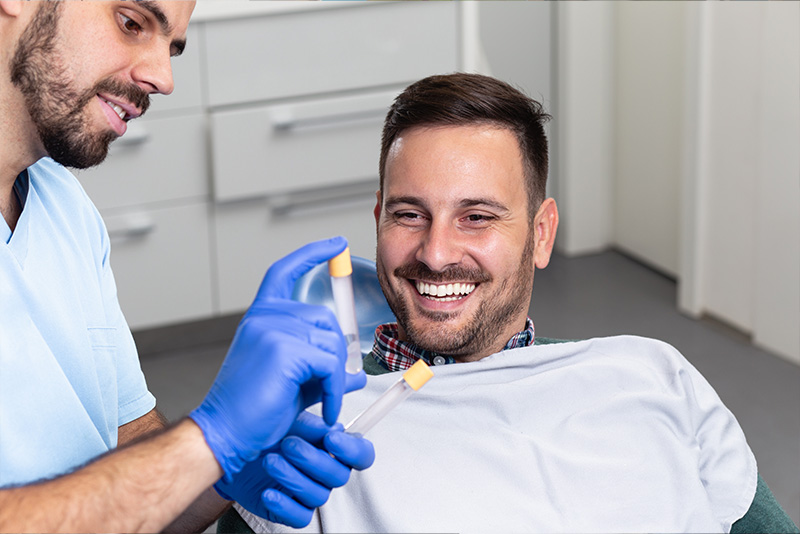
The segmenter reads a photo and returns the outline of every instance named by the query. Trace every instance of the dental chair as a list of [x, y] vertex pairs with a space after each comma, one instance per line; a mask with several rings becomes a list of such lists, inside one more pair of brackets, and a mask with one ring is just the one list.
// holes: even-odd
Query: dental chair
[[[375, 330], [380, 324], [391, 322], [396, 320], [384, 296], [377, 277], [375, 262], [361, 257], [351, 256], [353, 270], [352, 279], [355, 302], [357, 324], [362, 356], [368, 355], [371, 351], [373, 343]], [[303, 303], [326, 306], [335, 313], [330, 276], [328, 271], [327, 262], [313, 268], [296, 282], [292, 299]]]
[[[352, 255], [353, 272], [352, 277], [360, 342], [365, 372], [369, 375], [383, 374], [390, 372], [379, 364], [371, 355], [375, 329], [381, 324], [396, 320], [384, 296], [377, 278], [375, 262]], [[731, 534], [800, 534], [800, 530], [782, 508], [759, 473], [754, 499], [746, 514], [732, 525]], [[313, 268], [296, 282], [292, 298], [297, 301], [317, 305], [323, 305], [335, 312], [330, 279], [326, 263]], [[244, 532], [253, 532], [235, 510], [231, 509], [219, 519], [217, 533]], [[553, 338], [545, 338], [537, 336], [534, 341], [536, 345], [559, 343], [567, 341]]]

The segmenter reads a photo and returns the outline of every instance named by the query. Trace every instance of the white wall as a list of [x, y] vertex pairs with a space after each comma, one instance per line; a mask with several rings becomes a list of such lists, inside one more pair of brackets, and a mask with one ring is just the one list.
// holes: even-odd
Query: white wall
[[613, 243], [630, 254], [670, 275], [677, 277], [679, 268], [678, 253], [679, 226], [678, 221], [681, 167], [681, 152], [683, 118], [685, 2], [620, 2], [615, 4], [616, 14], [615, 141], [615, 155], [613, 229]]
[[687, 140], [699, 148], [685, 150], [687, 161], [683, 196], [685, 226], [682, 231], [681, 308], [694, 315], [710, 313], [753, 335], [754, 342], [800, 364], [800, 23], [800, 6], [796, 3], [748, 3], [722, 4], [692, 5], [687, 18], [694, 31], [692, 48], [697, 55], [690, 98], [699, 104], [694, 115], [687, 116]]
[[800, 71], [800, 4], [778, 2], [622, 3], [594, 2], [557, 5], [556, 92], [558, 194], [563, 226], [558, 247], [567, 255], [591, 252], [615, 245], [679, 279], [679, 306], [690, 315], [711, 314], [751, 334], [754, 342], [800, 364]]
[[560, 252], [570, 255], [594, 252], [605, 249], [611, 242], [613, 221], [613, 188], [614, 146], [613, 139], [614, 109], [614, 48], [613, 43], [614, 21], [613, 2], [567, 2], [557, 4], [556, 83], [554, 114], [557, 146], [555, 157], [557, 188], [556, 193], [561, 219], [556, 246]]

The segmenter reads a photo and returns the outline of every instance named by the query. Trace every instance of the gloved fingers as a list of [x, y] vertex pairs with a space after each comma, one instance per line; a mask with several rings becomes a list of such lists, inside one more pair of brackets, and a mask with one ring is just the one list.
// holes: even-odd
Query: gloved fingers
[[[278, 454], [268, 454], [265, 463], [267, 473], [280, 485], [282, 492], [308, 507], [315, 508], [323, 505], [328, 499], [331, 488], [325, 487], [315, 480], [302, 470], [296, 467], [286, 458]], [[320, 452], [325, 453], [297, 438], [293, 438]], [[313, 470], [320, 469], [314, 465]], [[328, 455], [331, 460], [335, 461]]]
[[255, 301], [249, 308], [245, 317], [257, 320], [262, 316], [269, 318], [273, 326], [276, 319], [280, 320], [297, 335], [310, 327], [329, 331], [341, 335], [340, 326], [333, 311], [323, 305], [314, 305], [290, 300]]
[[311, 345], [319, 348], [327, 352], [335, 355], [344, 363], [347, 357], [346, 344], [343, 336], [338, 332], [323, 330], [316, 328], [314, 329], [306, 329], [303, 341]]
[[300, 374], [296, 378], [298, 383], [302, 384], [302, 404], [299, 408], [303, 410], [311, 405], [321, 401], [322, 405], [322, 414], [324, 421], [331, 425], [335, 423], [340, 411], [344, 392], [345, 378], [344, 361], [339, 357], [309, 345], [306, 349], [297, 353], [297, 363], [301, 365]]
[[359, 372], [354, 374], [349, 373], [345, 373], [345, 384], [344, 388], [345, 394], [356, 390], [361, 389], [366, 385], [367, 381], [367, 376], [363, 370]]
[[306, 441], [313, 444], [321, 443], [325, 435], [334, 428], [341, 427], [340, 423], [330, 426], [321, 417], [304, 410], [299, 413], [288, 434], [289, 435], [297, 436]]
[[267, 519], [274, 523], [280, 523], [295, 528], [301, 528], [307, 526], [311, 521], [313, 514], [313, 508], [306, 507], [284, 494], [279, 490], [270, 488], [264, 491], [261, 497], [262, 503], [267, 512]]
[[274, 263], [267, 271], [254, 301], [257, 302], [271, 298], [290, 299], [296, 281], [313, 267], [336, 256], [346, 248], [348, 242], [342, 237], [335, 237], [330, 239], [313, 242], [306, 245]]
[[281, 443], [281, 451], [285, 459], [307, 476], [318, 482], [329, 489], [343, 486], [348, 481], [351, 469], [332, 456], [326, 451], [296, 437], [287, 437]]
[[375, 459], [375, 453], [373, 444], [363, 437], [337, 430], [333, 430], [324, 437], [324, 446], [327, 451], [343, 464], [357, 470], [362, 470], [371, 466]]

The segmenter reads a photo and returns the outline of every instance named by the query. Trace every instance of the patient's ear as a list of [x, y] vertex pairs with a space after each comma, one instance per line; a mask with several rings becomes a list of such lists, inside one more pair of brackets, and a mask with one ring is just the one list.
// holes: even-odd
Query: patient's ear
[[534, 264], [537, 269], [544, 269], [548, 264], [552, 251], [557, 230], [559, 219], [557, 207], [554, 198], [548, 198], [541, 205], [534, 219]]
[[22, 0], [0, 0], [0, 13], [6, 15], [15, 17], [20, 15], [22, 8]]
[[379, 224], [381, 209], [382, 200], [381, 189], [376, 192], [376, 205], [374, 209], [374, 215], [376, 223], [376, 229]]

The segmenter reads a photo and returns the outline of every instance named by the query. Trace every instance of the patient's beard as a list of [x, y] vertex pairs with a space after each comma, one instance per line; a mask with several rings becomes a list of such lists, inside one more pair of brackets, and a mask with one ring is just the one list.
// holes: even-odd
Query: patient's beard
[[[408, 295], [392, 291], [378, 252], [377, 263], [378, 277], [387, 301], [408, 341], [425, 350], [452, 356], [459, 360], [469, 361], [474, 354], [484, 356], [501, 349], [509, 339], [498, 339], [509, 325], [520, 322], [520, 318], [530, 302], [533, 283], [533, 238], [528, 238], [519, 266], [511, 277], [499, 282], [496, 290], [491, 295], [482, 295], [482, 301], [472, 316], [460, 327], [452, 327], [447, 324], [448, 320], [455, 318], [457, 313], [424, 311], [415, 306]], [[394, 270], [393, 276], [401, 284], [407, 284], [406, 278], [423, 279], [433, 282], [459, 281], [466, 278], [456, 270], [451, 277], [447, 271], [437, 273], [430, 271], [423, 263], [404, 264]], [[486, 273], [481, 272], [482, 280], [490, 281], [491, 277]]]

